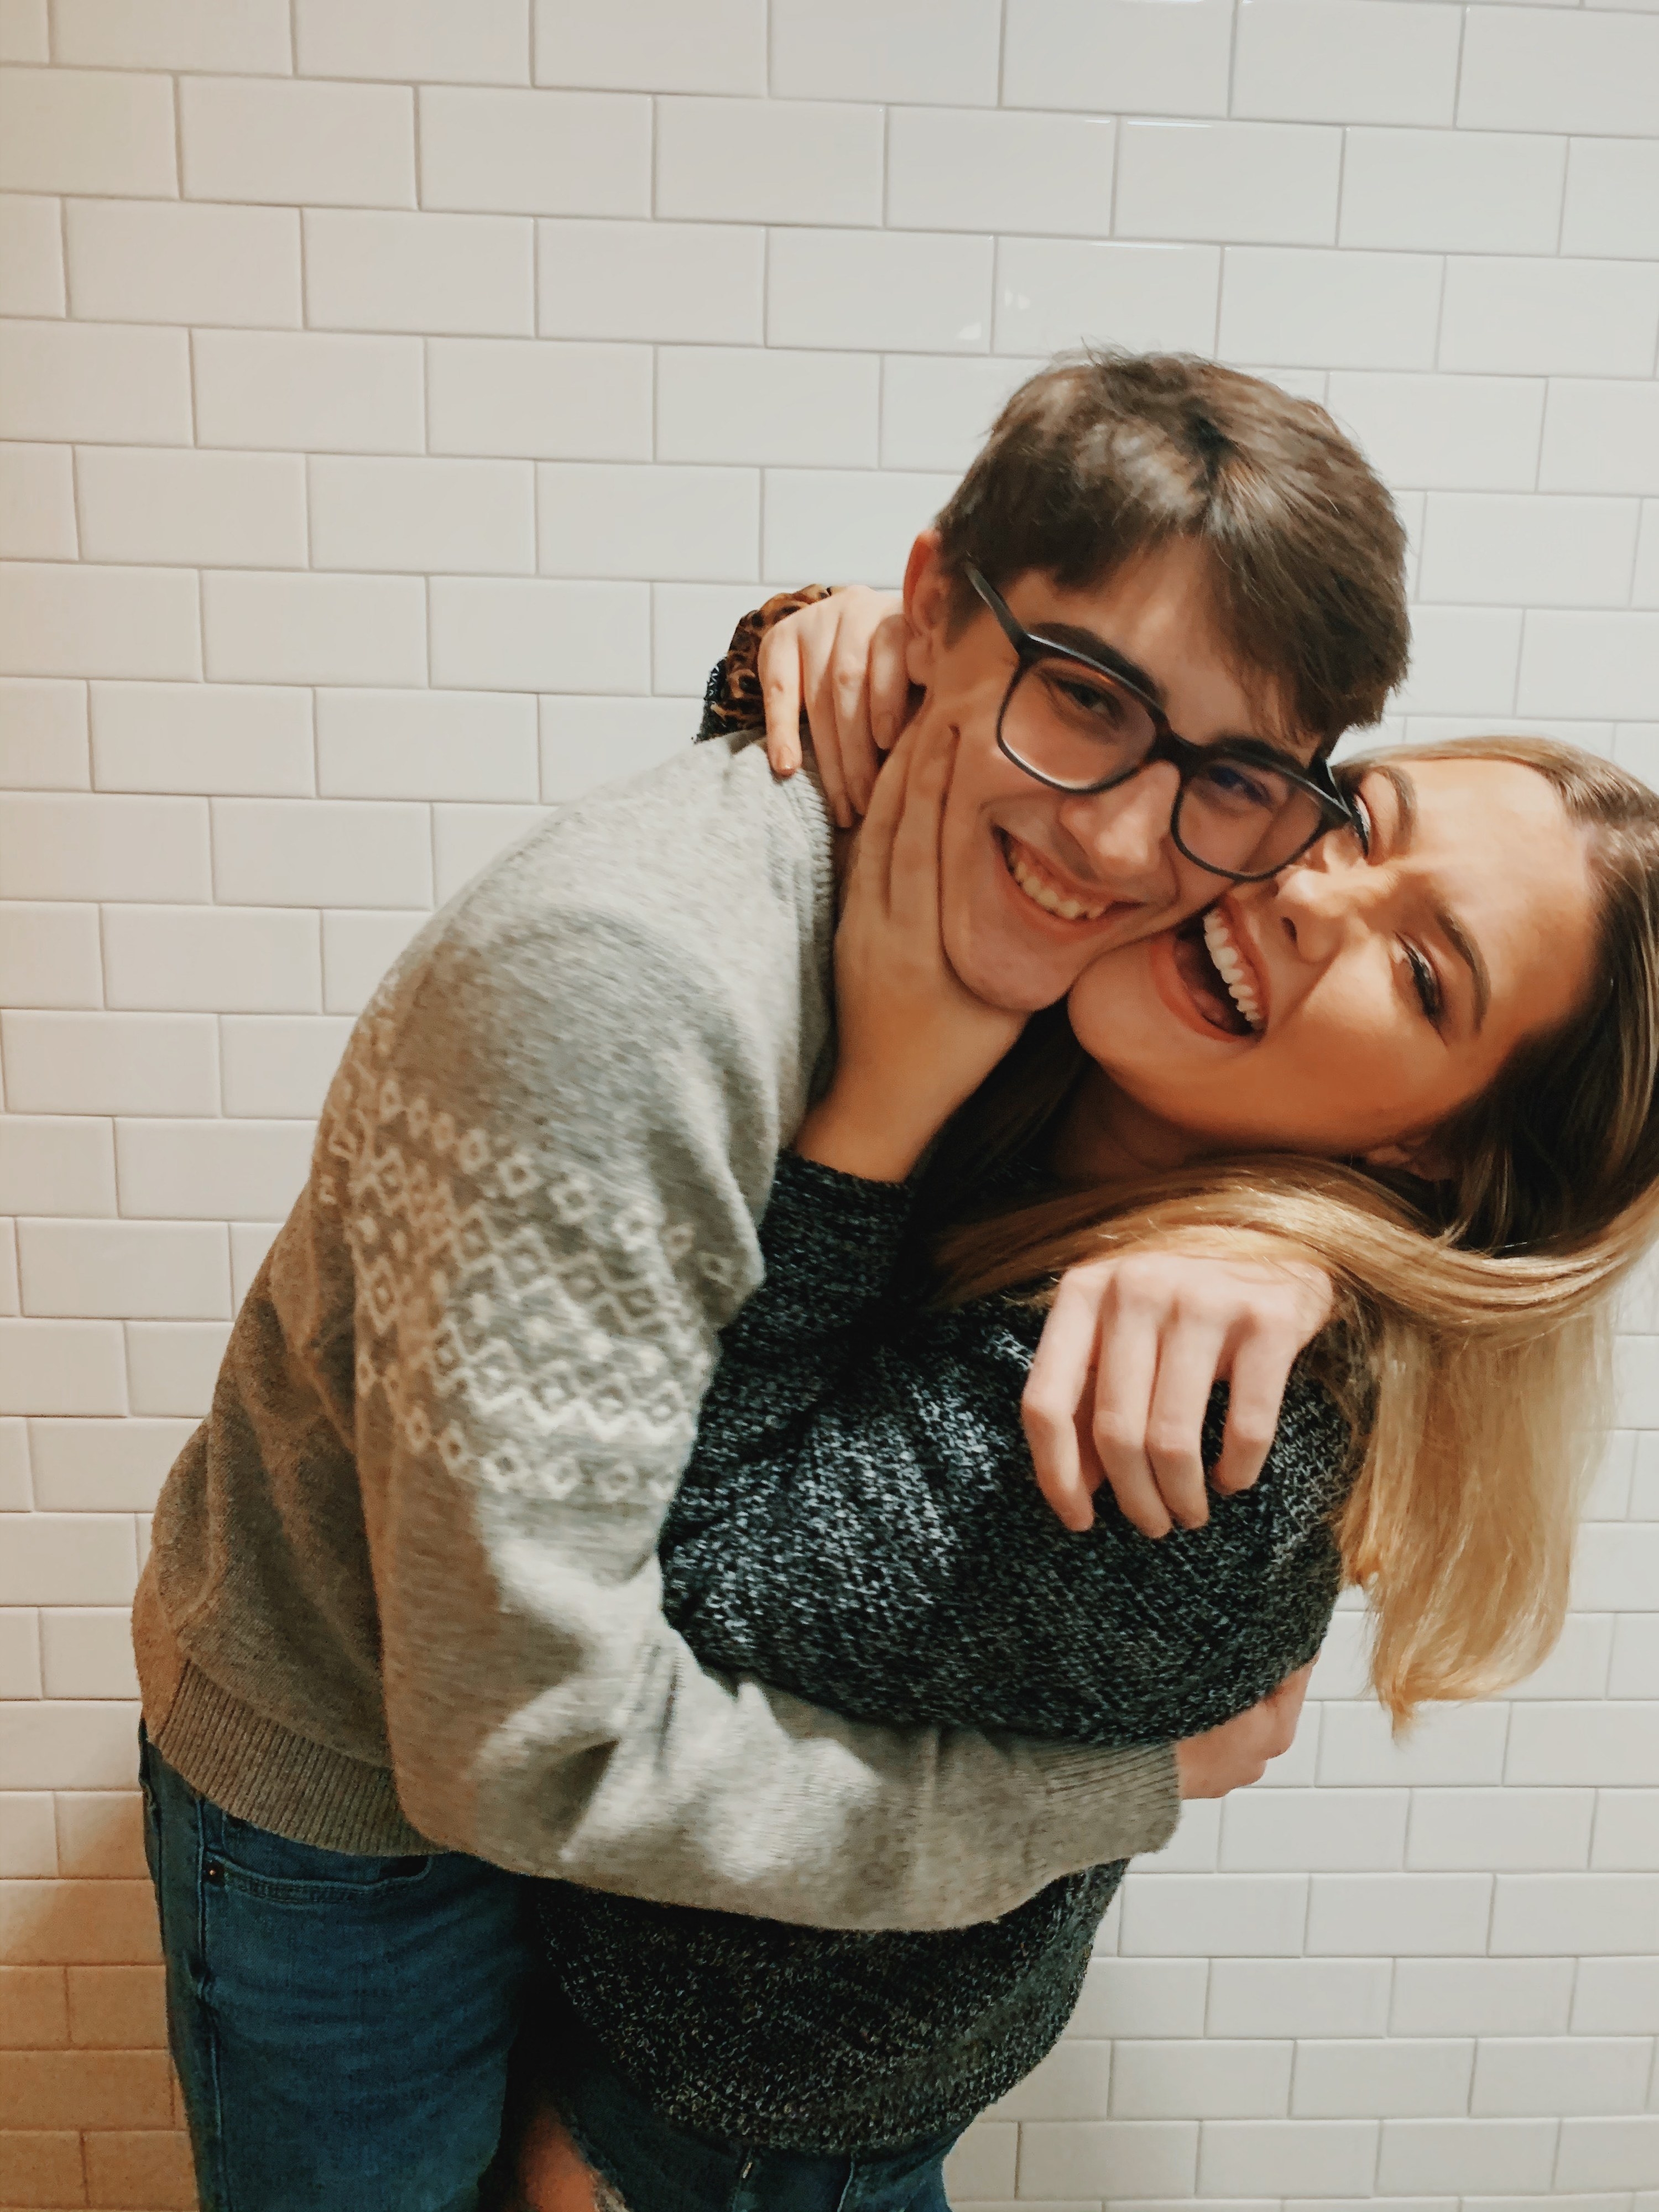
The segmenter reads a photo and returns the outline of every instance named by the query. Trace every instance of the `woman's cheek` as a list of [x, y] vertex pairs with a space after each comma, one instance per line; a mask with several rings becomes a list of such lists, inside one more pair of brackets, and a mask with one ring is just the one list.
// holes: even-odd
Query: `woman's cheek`
[[1343, 1151], [1391, 1139], [1416, 1123], [1425, 1109], [1425, 1070], [1419, 1045], [1386, 1007], [1378, 1009], [1374, 1024], [1351, 1028], [1332, 1041], [1326, 1056], [1326, 1093], [1333, 1122], [1342, 1133], [1337, 1143]]

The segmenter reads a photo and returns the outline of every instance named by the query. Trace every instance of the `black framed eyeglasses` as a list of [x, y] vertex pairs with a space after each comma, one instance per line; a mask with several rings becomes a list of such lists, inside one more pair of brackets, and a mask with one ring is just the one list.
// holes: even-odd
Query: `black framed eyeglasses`
[[1197, 866], [1237, 882], [1265, 881], [1334, 827], [1360, 828], [1357, 811], [1323, 762], [1305, 764], [1262, 741], [1236, 738], [1202, 746], [1176, 734], [1160, 707], [1120, 672], [1066, 645], [1025, 629], [985, 576], [969, 565], [965, 575], [1015, 650], [1018, 662], [998, 713], [997, 744], [1008, 760], [1050, 788], [1082, 796], [1110, 790], [1158, 761], [1173, 763], [1181, 781], [1171, 815], [1171, 835], [1178, 849]]

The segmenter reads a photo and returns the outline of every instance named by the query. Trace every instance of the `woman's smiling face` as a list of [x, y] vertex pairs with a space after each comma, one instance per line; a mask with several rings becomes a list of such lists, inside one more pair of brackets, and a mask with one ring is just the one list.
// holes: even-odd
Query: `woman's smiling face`
[[1532, 769], [1507, 762], [1467, 757], [1370, 764], [1358, 787], [1370, 831], [1369, 852], [1352, 831], [1334, 832], [1270, 883], [1235, 887], [1201, 922], [1106, 953], [1080, 977], [1067, 1001], [1073, 1031], [1123, 1097], [1172, 1133], [1182, 1152], [1291, 1149], [1338, 1158], [1412, 1148], [1487, 1087], [1521, 1044], [1560, 1024], [1583, 1000], [1594, 957], [1595, 896], [1584, 835], [1567, 820], [1552, 786]]

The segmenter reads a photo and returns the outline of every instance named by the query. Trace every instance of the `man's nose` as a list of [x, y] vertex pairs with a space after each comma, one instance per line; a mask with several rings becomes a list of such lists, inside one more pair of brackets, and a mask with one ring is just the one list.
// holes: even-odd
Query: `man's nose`
[[1080, 846], [1095, 873], [1113, 887], [1141, 895], [1169, 871], [1167, 844], [1179, 787], [1179, 775], [1172, 763], [1155, 763], [1109, 791], [1069, 799], [1060, 811], [1063, 825]]

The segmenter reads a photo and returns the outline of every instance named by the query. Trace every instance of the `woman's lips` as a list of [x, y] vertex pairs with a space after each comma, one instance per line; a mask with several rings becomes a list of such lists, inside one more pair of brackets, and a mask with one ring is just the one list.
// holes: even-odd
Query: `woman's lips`
[[1255, 1034], [1229, 994], [1204, 943], [1201, 921], [1195, 917], [1177, 932], [1166, 933], [1152, 941], [1151, 969], [1156, 989], [1168, 1008], [1184, 1025], [1212, 1042], [1224, 1041], [1248, 1044], [1255, 1042]]

